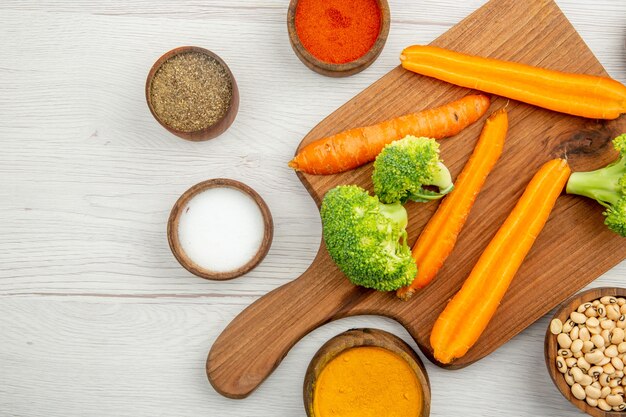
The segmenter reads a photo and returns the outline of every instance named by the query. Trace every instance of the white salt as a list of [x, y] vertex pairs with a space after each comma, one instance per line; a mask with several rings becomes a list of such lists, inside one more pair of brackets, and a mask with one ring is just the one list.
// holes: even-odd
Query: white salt
[[216, 272], [228, 272], [243, 266], [255, 256], [261, 245], [264, 232], [264, 220], [261, 210], [254, 200], [247, 194], [239, 190], [228, 187], [207, 189], [191, 198], [183, 209], [179, 222], [178, 235], [181, 246], [183, 250], [191, 260], [201, 267]]

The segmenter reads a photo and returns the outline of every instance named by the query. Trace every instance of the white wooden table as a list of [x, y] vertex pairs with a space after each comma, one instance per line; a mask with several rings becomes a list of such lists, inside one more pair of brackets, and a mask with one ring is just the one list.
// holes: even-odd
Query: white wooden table
[[[358, 75], [342, 80], [320, 77], [301, 64], [291, 50], [286, 29], [287, 0], [113, 0], [102, 2], [83, 0], [1, 0], [0, 5], [0, 373], [0, 416], [44, 416], [303, 416], [301, 386], [307, 363], [323, 342], [339, 332], [358, 325], [388, 329], [416, 346], [398, 323], [379, 317], [349, 318], [320, 328], [297, 344], [274, 374], [249, 398], [237, 401], [220, 397], [208, 384], [203, 364], [211, 344], [228, 322], [255, 299], [301, 274], [312, 260], [322, 237], [315, 205], [287, 164], [302, 136], [317, 122], [396, 65], [399, 50], [410, 43], [428, 43], [481, 5], [483, 1], [391, 0], [392, 26], [386, 48], [371, 68]], [[167, 246], [165, 227], [170, 208], [181, 193], [196, 182], [214, 177], [229, 177], [243, 181], [259, 191], [271, 208], [275, 222], [274, 243], [265, 261], [248, 276], [229, 282], [208, 282], [192, 276], [178, 265]], [[487, 358], [466, 369], [447, 372], [427, 363], [433, 393], [432, 416], [569, 416], [579, 414], [551, 384], [542, 359], [546, 317]], [[144, 81], [151, 64], [165, 51], [185, 44], [203, 46], [221, 54], [236, 75], [242, 98], [239, 114], [231, 129], [217, 140], [201, 143], [186, 142], [171, 135], [154, 121], [144, 101]], [[563, 0], [559, 4], [613, 78], [626, 83], [626, 1]], [[592, 285], [625, 285], [626, 262]]]

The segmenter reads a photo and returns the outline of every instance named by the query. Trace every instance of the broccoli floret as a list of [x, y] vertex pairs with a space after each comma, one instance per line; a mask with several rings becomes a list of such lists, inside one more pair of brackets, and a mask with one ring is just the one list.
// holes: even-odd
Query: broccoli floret
[[321, 215], [324, 241], [331, 257], [342, 271], [353, 284], [382, 291], [392, 291], [409, 284], [417, 275], [417, 268], [406, 241], [407, 237], [406, 227], [408, 222], [407, 212], [400, 203], [390, 204], [382, 204], [377, 197], [369, 195], [367, 191], [355, 185], [335, 187], [326, 193], [321, 208]]
[[[449, 170], [441, 161], [439, 157], [439, 145], [435, 140], [421, 137], [408, 136], [403, 139], [393, 142], [385, 147], [377, 157], [374, 163], [374, 171], [372, 177], [375, 193], [383, 203], [404, 203], [408, 200], [424, 202], [441, 198], [453, 189], [453, 184]], [[424, 187], [436, 187], [439, 191], [434, 191]]]
[[604, 212], [605, 220], [605, 225], [611, 230], [626, 238], [626, 134], [622, 134], [613, 140], [613, 144], [615, 148], [620, 154], [617, 160], [603, 168], [594, 171], [586, 172], [576, 172], [571, 175], [568, 181], [566, 190], [568, 194], [574, 194], [584, 196], [595, 200], [606, 208]]

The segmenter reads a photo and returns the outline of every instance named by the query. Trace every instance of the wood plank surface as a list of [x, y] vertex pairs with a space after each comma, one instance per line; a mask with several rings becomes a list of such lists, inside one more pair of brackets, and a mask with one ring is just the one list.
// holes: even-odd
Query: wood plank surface
[[[505, 151], [478, 198], [457, 245], [435, 281], [407, 302], [399, 301], [393, 293], [383, 293], [356, 287], [349, 283], [333, 263], [323, 245], [311, 267], [298, 279], [274, 291], [253, 304], [231, 323], [213, 345], [207, 361], [207, 374], [215, 389], [227, 396], [238, 398], [246, 396], [263, 381], [298, 340], [313, 329], [332, 320], [353, 315], [380, 314], [397, 320], [407, 329], [425, 355], [434, 361], [428, 339], [434, 322], [448, 300], [460, 287], [489, 241], [508, 215], [536, 170], [549, 159], [565, 156], [574, 170], [587, 170], [604, 165], [616, 157], [610, 140], [626, 129], [626, 115], [614, 121], [588, 120], [545, 110], [494, 96], [489, 113], [506, 105], [510, 121]], [[449, 368], [464, 367], [489, 354], [575, 292], [626, 258], [626, 242], [603, 225], [602, 207], [592, 201], [569, 196], [560, 198], [549, 220], [518, 273], [495, 316], [475, 346], [462, 358], [456, 359]], [[434, 45], [472, 54], [510, 60], [569, 72], [607, 75], [602, 66], [552, 0], [537, 0], [522, 3], [514, 0], [492, 0], [433, 42]], [[300, 147], [320, 138], [357, 126], [364, 126], [404, 114], [438, 106], [468, 94], [468, 90], [396, 68], [325, 119], [304, 138]], [[338, 175], [318, 176], [298, 174], [318, 205], [327, 190], [341, 184], [356, 184], [371, 190], [371, 169], [370, 165]], [[453, 138], [441, 141], [441, 154], [454, 176], [460, 171], [472, 151], [482, 125], [480, 121]], [[409, 236], [411, 245], [439, 203], [409, 203]]]
[[[286, 33], [286, 4], [284, 0], [108, 0], [4, 0], [0, 2], [0, 298], [0, 415], [14, 417], [153, 416], [303, 417], [302, 384], [308, 363], [322, 343], [339, 333], [353, 327], [376, 327], [396, 334], [417, 349], [414, 341], [398, 322], [379, 316], [349, 317], [318, 328], [294, 346], [277, 370], [246, 401], [234, 401], [217, 394], [206, 381], [205, 356], [218, 335], [238, 313], [259, 297], [300, 275], [311, 264], [319, 246], [321, 229], [316, 205], [286, 164], [302, 137], [327, 115], [396, 66], [400, 49], [411, 43], [428, 43], [482, 5], [486, 0], [390, 0], [393, 21], [388, 42], [379, 59], [363, 73], [341, 80], [330, 80], [306, 69], [292, 52]], [[268, 203], [276, 222], [274, 243], [264, 263], [246, 276], [229, 282], [216, 283], [196, 278], [178, 265], [167, 245], [165, 227], [170, 209], [180, 194], [196, 182], [225, 175], [253, 186]], [[543, 365], [543, 337], [548, 320], [544, 317], [492, 354], [472, 366], [451, 373], [425, 361], [433, 389], [432, 416], [496, 417], [508, 412], [520, 417], [581, 415], [554, 387]], [[242, 93], [242, 106], [234, 124], [219, 140], [192, 145], [170, 135], [153, 120], [145, 104], [142, 87], [151, 64], [165, 51], [184, 44], [200, 45], [221, 54], [235, 73]], [[626, 83], [626, 3], [621, 0], [556, 0], [612, 77]], [[625, 286], [626, 262], [597, 279], [591, 286]]]

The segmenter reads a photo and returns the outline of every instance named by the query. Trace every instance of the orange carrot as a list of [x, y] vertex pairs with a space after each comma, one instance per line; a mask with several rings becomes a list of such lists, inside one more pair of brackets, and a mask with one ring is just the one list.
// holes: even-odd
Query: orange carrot
[[475, 149], [469, 160], [455, 182], [455, 188], [443, 201], [422, 232], [413, 248], [412, 254], [418, 266], [418, 274], [411, 284], [398, 290], [397, 295], [404, 300], [408, 299], [419, 289], [423, 288], [432, 281], [455, 246], [459, 234], [464, 225], [476, 198], [484, 184], [486, 179], [498, 160], [502, 152], [508, 127], [508, 118], [506, 110], [502, 109], [492, 114], [486, 121]]
[[463, 286], [448, 304], [436, 321], [430, 337], [430, 341], [436, 359], [442, 363], [446, 364], [457, 358], [463, 357], [479, 338], [489, 323], [516, 273], [546, 222], [557, 199], [569, 178], [570, 170], [566, 161], [562, 159], [555, 159], [544, 164], [531, 180], [519, 201], [480, 257]]
[[468, 55], [432, 46], [415, 45], [407, 48], [402, 52], [400, 59], [403, 67], [411, 71], [461, 86], [491, 93], [563, 113], [590, 118], [607, 119], [614, 119], [626, 112], [626, 86], [611, 78], [562, 72], [518, 63]]
[[484, 95], [470, 95], [440, 107], [406, 115], [370, 126], [351, 129], [341, 133], [314, 141], [300, 150], [293, 160], [289, 162], [289, 166], [296, 170], [312, 174], [333, 174], [343, 172], [357, 167], [374, 160], [385, 145], [409, 135], [420, 136], [437, 139], [453, 136], [480, 118], [487, 110], [490, 104], [489, 98]]

